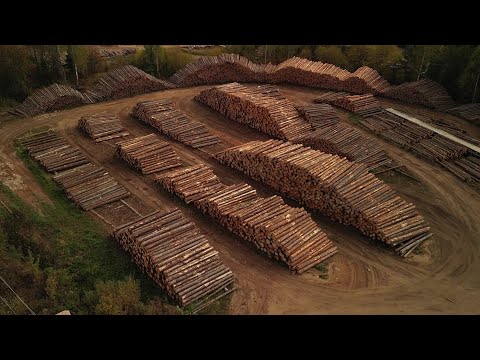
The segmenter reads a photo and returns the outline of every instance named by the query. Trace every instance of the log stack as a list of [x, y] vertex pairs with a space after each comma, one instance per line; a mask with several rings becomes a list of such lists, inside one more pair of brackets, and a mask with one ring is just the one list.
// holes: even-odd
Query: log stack
[[353, 112], [362, 116], [370, 116], [374, 114], [382, 112], [383, 110], [380, 105], [376, 98], [371, 94], [367, 94], [363, 95], [349, 95], [341, 97], [340, 96], [332, 97], [324, 95], [313, 100], [317, 103], [325, 102], [329, 104], [344, 108], [349, 111]]
[[171, 144], [160, 140], [155, 134], [151, 134], [120, 142], [116, 144], [116, 156], [126, 161], [129, 165], [145, 174], [155, 173], [181, 166], [182, 166], [180, 159], [175, 152]]
[[272, 96], [271, 91], [267, 88], [252, 88], [236, 83], [231, 83], [213, 87], [199, 93], [194, 99], [211, 107], [228, 118], [256, 129], [281, 139], [294, 139], [306, 135], [311, 131], [311, 127], [309, 123], [305, 121], [290, 101], [284, 97], [278, 96], [279, 92]]
[[130, 253], [136, 264], [173, 298], [184, 307], [210, 295], [220, 292], [226, 287], [233, 285], [234, 279], [232, 271], [220, 260], [218, 252], [209, 243], [207, 238], [201, 234], [195, 224], [186, 219], [178, 208], [168, 211], [157, 211], [113, 230], [113, 238], [119, 242], [124, 249]]
[[412, 241], [418, 241], [429, 235], [430, 227], [416, 210], [414, 205], [406, 202], [382, 181], [367, 171], [366, 166], [335, 155], [327, 154], [296, 144], [275, 140], [256, 141], [231, 148], [217, 154], [216, 158], [221, 162], [245, 173], [254, 179], [262, 182], [341, 223], [354, 226], [366, 235], [390, 245], [395, 246]]
[[297, 57], [290, 58], [277, 65], [269, 64], [260, 65], [236, 54], [222, 54], [214, 57], [202, 57], [190, 63], [171, 77], [170, 81], [180, 86], [193, 86], [207, 84], [215, 84], [233, 82], [254, 82], [287, 83], [298, 85], [342, 91], [347, 91], [360, 94], [367, 93], [378, 94], [390, 85], [374, 70], [365, 66], [358, 69], [353, 73], [332, 64], [312, 61]]
[[137, 51], [133, 48], [122, 48], [120, 49], [98, 49], [96, 50], [97, 54], [101, 57], [108, 58], [120, 56], [123, 56], [135, 53]]
[[391, 164], [392, 160], [388, 157], [383, 148], [378, 142], [371, 138], [362, 134], [359, 130], [343, 123], [338, 123], [332, 125], [319, 128], [312, 133], [302, 138], [295, 141], [304, 145], [320, 151], [345, 157], [349, 160], [364, 163], [367, 167], [367, 171], [372, 171], [381, 166]]
[[77, 106], [83, 104], [94, 103], [93, 99], [87, 95], [83, 94], [69, 86], [57, 84], [52, 84], [50, 86], [36, 90], [15, 109], [11, 113], [15, 115], [27, 117], [28, 116], [32, 116], [43, 113], [67, 108]]
[[431, 137], [432, 138], [423, 139], [418, 142], [411, 145], [411, 149], [415, 152], [433, 161], [438, 160], [443, 160], [456, 159], [461, 157], [467, 153], [468, 148], [440, 135], [436, 134]]
[[305, 106], [296, 106], [297, 110], [304, 116], [311, 125], [313, 129], [317, 129], [327, 127], [339, 123], [340, 119], [335, 110], [332, 106], [328, 104], [321, 103]]
[[75, 202], [76, 205], [86, 211], [91, 210], [106, 204], [128, 197], [130, 194], [124, 187], [116, 182], [103, 167], [89, 163], [78, 167], [58, 173], [53, 178], [56, 182], [60, 184], [67, 194], [69, 199]]
[[427, 79], [423, 79], [418, 81], [405, 83], [396, 86], [392, 86], [383, 91], [382, 95], [388, 97], [400, 100], [409, 103], [422, 105], [433, 109], [442, 111], [453, 108], [455, 104], [444, 87], [437, 82]]
[[174, 139], [194, 148], [199, 148], [220, 143], [222, 141], [217, 135], [212, 135], [204, 124], [190, 119], [181, 111], [177, 109], [174, 102], [169, 99], [164, 99], [137, 103], [132, 111], [132, 115], [137, 118], [153, 127], [162, 133]]
[[52, 130], [48, 130], [25, 138], [21, 141], [27, 150], [30, 156], [34, 158], [38, 162], [49, 172], [55, 172], [72, 168], [89, 162], [83, 153], [75, 146], [71, 145], [63, 138], [58, 135]]
[[438, 119], [433, 119], [430, 124], [445, 131], [459, 138], [467, 141], [472, 144], [476, 145], [480, 145], [480, 140], [479, 140], [468, 135], [466, 130], [461, 129], [448, 123]]
[[110, 71], [104, 76], [100, 78], [92, 88], [85, 93], [96, 102], [110, 100], [127, 97], [150, 92], [174, 88], [176, 86], [164, 80], [158, 79], [147, 73], [131, 65], [127, 65]]
[[469, 121], [475, 124], [480, 125], [480, 103], [476, 103], [474, 104], [468, 104], [448, 109], [447, 112], [460, 117]]
[[125, 129], [121, 123], [120, 119], [116, 115], [110, 114], [93, 114], [95, 115], [86, 116], [82, 117], [78, 122], [78, 128], [85, 132], [89, 137], [97, 142], [104, 141], [120, 137], [128, 136], [129, 134]]
[[480, 184], [480, 159], [477, 153], [477, 156], [472, 155], [468, 155], [457, 159], [448, 161], [442, 160], [439, 161], [441, 165], [458, 177], [462, 180], [476, 183], [477, 185]]
[[234, 233], [243, 239], [251, 242], [260, 250], [264, 252], [269, 256], [286, 263], [294, 273], [302, 273], [336, 253], [337, 249], [328, 238], [317, 226], [308, 213], [302, 208], [293, 208], [285, 204], [279, 196], [264, 198], [259, 197], [254, 189], [247, 184], [243, 183], [227, 186], [221, 183], [208, 166], [202, 164], [197, 166], [174, 171], [157, 177], [156, 181], [161, 184], [168, 190], [184, 199], [187, 203], [192, 202], [195, 206], [211, 216]]

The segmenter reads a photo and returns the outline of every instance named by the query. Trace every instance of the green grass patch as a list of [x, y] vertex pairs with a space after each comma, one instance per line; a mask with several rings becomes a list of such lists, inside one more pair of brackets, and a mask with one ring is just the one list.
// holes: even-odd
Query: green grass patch
[[320, 272], [319, 277], [326, 280], [328, 279], [328, 269], [329, 263], [324, 261], [320, 263], [315, 266], [315, 269]]
[[189, 49], [183, 48], [181, 49], [183, 52], [197, 56], [215, 56], [220, 55], [220, 54], [225, 52], [225, 48], [219, 46], [215, 46], [215, 47], [208, 48], [194, 49]]
[[[0, 197], [12, 212], [1, 206], [0, 210], [0, 271], [7, 280], [37, 313], [52, 314], [68, 308], [73, 314], [84, 314], [107, 313], [109, 308], [116, 313], [182, 313], [176, 306], [169, 304], [170, 300], [163, 291], [132, 262], [130, 257], [110, 236], [110, 231], [74, 205], [65, 195], [62, 190], [40, 166], [31, 159], [24, 148], [17, 146], [16, 151], [18, 156], [32, 173], [38, 183], [52, 203], [41, 203], [39, 214], [7, 187], [0, 183]], [[0, 306], [0, 313], [10, 313], [3, 303]], [[133, 299], [137, 299], [138, 306], [126, 306], [132, 303]], [[121, 296], [122, 292], [128, 295]]]
[[360, 115], [352, 113], [349, 113], [348, 117], [350, 122], [354, 124], [359, 124], [363, 119]]

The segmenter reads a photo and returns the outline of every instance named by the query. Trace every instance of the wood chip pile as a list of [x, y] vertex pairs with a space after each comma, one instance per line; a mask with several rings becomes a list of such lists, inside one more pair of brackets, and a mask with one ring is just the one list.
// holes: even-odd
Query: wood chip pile
[[76, 205], [87, 211], [118, 200], [128, 197], [130, 194], [124, 187], [116, 182], [103, 167], [89, 163], [78, 167], [58, 173], [53, 178], [56, 182], [60, 184], [67, 194], [68, 198], [75, 202]]
[[59, 136], [53, 131], [50, 130], [27, 137], [22, 140], [22, 143], [26, 148], [30, 156], [42, 165], [48, 172], [55, 172], [72, 168], [89, 162], [83, 153], [75, 146], [69, 144], [64, 138]]
[[455, 104], [444, 87], [437, 82], [427, 79], [423, 79], [418, 81], [405, 83], [396, 86], [392, 86], [384, 91], [381, 95], [400, 100], [409, 103], [421, 105], [438, 110], [442, 111], [453, 108]]
[[286, 263], [293, 272], [301, 273], [336, 253], [337, 249], [311, 218], [309, 214], [302, 208], [293, 208], [285, 204], [279, 195], [261, 199], [250, 185], [243, 183], [228, 186], [222, 183], [208, 166], [201, 164], [158, 176], [156, 181], [188, 203], [192, 203], [197, 207], [214, 218], [223, 225], [243, 239], [251, 242], [259, 249], [269, 256]]
[[89, 116], [85, 116], [80, 119], [78, 123], [78, 128], [84, 131], [90, 138], [95, 140], [95, 142], [99, 142], [108, 140], [129, 135], [123, 126], [120, 120], [116, 115], [110, 114], [97, 114]]
[[132, 115], [142, 121], [150, 125], [162, 133], [174, 139], [194, 148], [199, 148], [220, 143], [222, 141], [217, 135], [212, 135], [204, 124], [190, 119], [181, 111], [177, 109], [174, 102], [169, 99], [158, 100], [142, 102], [137, 103], [132, 111]]
[[228, 83], [230, 84], [219, 85], [203, 91], [195, 96], [195, 100], [204, 103], [228, 118], [256, 129], [281, 139], [294, 139], [308, 134], [311, 130], [311, 126], [301, 115], [292, 103], [287, 99], [280, 95], [279, 91], [272, 91], [272, 86], [249, 87], [236, 83]]
[[190, 304], [209, 295], [214, 294], [233, 284], [234, 279], [232, 271], [222, 263], [216, 250], [209, 243], [207, 238], [201, 234], [195, 224], [191, 222], [183, 216], [178, 208], [167, 212], [157, 211], [113, 230], [113, 236], [132, 257], [139, 267], [146, 273], [172, 297], [183, 306]]
[[145, 174], [149, 174], [158, 172], [177, 167], [182, 166], [180, 159], [175, 152], [172, 145], [159, 139], [155, 134], [150, 134], [148, 135], [139, 137], [120, 142], [116, 144], [116, 156], [126, 161], [129, 165]]
[[430, 227], [416, 210], [414, 205], [403, 200], [390, 187], [370, 173], [368, 173], [365, 165], [349, 161], [336, 155], [326, 154], [301, 145], [275, 140], [256, 141], [231, 148], [217, 154], [216, 158], [221, 162], [243, 172], [251, 177], [268, 185], [309, 207], [315, 209], [341, 223], [354, 226], [366, 235], [390, 245], [399, 247], [405, 245], [417, 246], [430, 236]]

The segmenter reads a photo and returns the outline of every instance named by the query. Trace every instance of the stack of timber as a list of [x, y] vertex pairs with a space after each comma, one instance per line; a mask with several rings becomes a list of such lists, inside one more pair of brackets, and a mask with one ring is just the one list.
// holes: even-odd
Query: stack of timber
[[232, 271], [220, 260], [218, 252], [209, 243], [207, 238], [201, 234], [195, 224], [186, 219], [178, 208], [166, 212], [157, 211], [113, 230], [113, 238], [117, 240], [125, 250], [129, 252], [137, 265], [173, 298], [183, 306], [189, 305], [207, 296], [220, 292], [225, 288], [233, 285], [234, 279]]
[[172, 145], [159, 139], [155, 134], [151, 134], [120, 142], [116, 144], [116, 156], [126, 161], [129, 165], [145, 174], [149, 174], [158, 172], [177, 167], [182, 166], [180, 159], [175, 152]]
[[211, 216], [234, 233], [243, 239], [251, 242], [259, 249], [269, 256], [286, 263], [293, 273], [301, 273], [336, 253], [337, 249], [323, 232], [317, 226], [308, 213], [302, 208], [293, 208], [285, 204], [279, 195], [261, 199], [250, 185], [243, 183], [228, 186], [221, 183], [214, 173], [208, 166], [202, 164], [195, 166], [175, 171], [157, 177], [157, 182], [161, 184], [168, 190], [184, 199], [187, 203], [193, 202], [195, 206]]
[[313, 100], [318, 103], [324, 102], [340, 107], [365, 117], [384, 111], [375, 97], [371, 94], [366, 94], [364, 95], [349, 95], [341, 97], [336, 97], [332, 99], [328, 96], [322, 96]]
[[467, 153], [468, 148], [440, 135], [436, 134], [430, 138], [420, 140], [420, 141], [411, 145], [412, 150], [419, 154], [431, 160], [442, 160], [455, 159], [461, 157]]
[[99, 142], [108, 140], [120, 137], [128, 136], [129, 134], [125, 129], [121, 123], [120, 119], [116, 115], [110, 114], [94, 114], [96, 115], [85, 116], [80, 119], [78, 123], [78, 128], [82, 130], [87, 133], [90, 138], [95, 140], [95, 142]]
[[321, 103], [305, 106], [296, 106], [297, 110], [304, 116], [311, 125], [313, 129], [317, 129], [327, 127], [339, 123], [340, 119], [337, 114], [334, 108], [328, 104]]
[[344, 92], [338, 91], [330, 91], [332, 92], [327, 92], [319, 96], [313, 100], [314, 102], [320, 104], [324, 103], [329, 104], [333, 103], [335, 100], [343, 98], [352, 94]]
[[119, 49], [97, 49], [97, 54], [101, 57], [108, 58], [128, 55], [136, 52], [137, 51], [133, 48], [123, 48]]
[[364, 163], [367, 167], [367, 171], [372, 171], [384, 165], [388, 165], [392, 163], [392, 159], [388, 157], [380, 144], [372, 138], [364, 135], [358, 130], [344, 123], [339, 123], [319, 128], [312, 133], [296, 141], [312, 148], [320, 151], [345, 157], [349, 160]]
[[37, 90], [20, 104], [20, 105], [10, 113], [20, 116], [32, 116], [43, 113], [94, 102], [92, 98], [85, 94], [83, 94], [69, 86], [57, 84], [52, 84], [52, 85]]
[[128, 197], [130, 194], [124, 187], [116, 182], [108, 173], [104, 168], [90, 163], [58, 173], [53, 177], [55, 181], [61, 185], [68, 195], [69, 199], [74, 201], [76, 205], [87, 211], [112, 202]]
[[233, 82], [253, 82], [286, 83], [342, 91], [347, 91], [360, 94], [367, 93], [377, 94], [385, 90], [390, 84], [374, 70], [365, 66], [352, 73], [333, 64], [312, 61], [297, 57], [292, 57], [277, 65], [269, 64], [260, 65], [236, 54], [222, 54], [217, 56], [207, 57], [202, 57], [190, 63], [171, 77], [170, 81], [180, 86], [192, 86], [204, 84], [213, 84]]
[[137, 103], [132, 111], [132, 115], [137, 118], [153, 127], [162, 133], [174, 139], [194, 148], [199, 148], [220, 143], [222, 141], [217, 135], [212, 135], [204, 124], [190, 119], [181, 111], [177, 109], [174, 102], [169, 99], [158, 100], [142, 102]]
[[349, 161], [336, 155], [326, 154], [301, 145], [275, 140], [252, 142], [228, 149], [215, 155], [219, 161], [248, 175], [254, 179], [262, 182], [289, 196], [311, 208], [315, 209], [341, 223], [354, 226], [366, 235], [393, 246], [401, 246], [400, 244], [412, 243], [416, 246], [430, 236], [430, 227], [416, 210], [414, 205], [403, 200], [390, 187], [370, 173], [368, 173], [365, 165]]
[[127, 65], [110, 71], [104, 76], [98, 80], [92, 89], [87, 91], [85, 94], [96, 101], [101, 101], [110, 100], [127, 97], [150, 92], [174, 88], [176, 86], [168, 82], [158, 79], [147, 73], [131, 65]]
[[55, 172], [72, 168], [89, 162], [83, 153], [75, 146], [70, 145], [66, 140], [58, 135], [53, 130], [49, 130], [25, 138], [21, 141], [27, 150], [30, 156], [34, 158], [38, 162], [49, 172]]
[[228, 118], [249, 126], [278, 138], [290, 140], [306, 135], [312, 130], [311, 126], [300, 114], [289, 100], [279, 95], [279, 92], [272, 92], [270, 88], [258, 88], [249, 87], [235, 83], [231, 83], [213, 87], [199, 93], [194, 99], [211, 107]]
[[464, 181], [469, 181], [477, 183], [475, 184], [480, 184], [480, 159], [478, 155], [468, 155], [464, 157], [457, 159], [448, 161], [440, 160], [440, 164], [459, 178]]
[[468, 104], [448, 109], [447, 112], [460, 117], [469, 121], [475, 124], [480, 125], [480, 103], [476, 103], [474, 104]]
[[397, 86], [392, 86], [384, 91], [381, 95], [400, 100], [409, 103], [422, 105], [431, 108], [442, 111], [449, 109], [455, 106], [455, 104], [444, 87], [434, 81], [427, 79], [423, 79], [415, 82], [404, 83]]
[[480, 145], [480, 140], [479, 140], [468, 135], [467, 136], [467, 131], [459, 128], [443, 121], [437, 119], [433, 119], [431, 123], [433, 125], [436, 127], [446, 131], [447, 132], [456, 136], [457, 137], [467, 141], [472, 144], [476, 145]]

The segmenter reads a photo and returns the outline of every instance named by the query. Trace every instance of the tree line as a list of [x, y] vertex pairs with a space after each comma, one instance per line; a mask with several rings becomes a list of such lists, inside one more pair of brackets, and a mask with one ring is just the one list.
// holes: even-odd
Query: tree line
[[[218, 50], [226, 52], [237, 53], [259, 63], [272, 63], [277, 64], [293, 56], [297, 56], [311, 60], [326, 62], [353, 71], [362, 66], [369, 66], [375, 69], [391, 84], [397, 84], [407, 81], [415, 81], [426, 77], [441, 83], [458, 103], [478, 102], [480, 98], [479, 80], [480, 74], [480, 46], [470, 45], [290, 45], [231, 45]], [[92, 47], [84, 45], [5, 45], [0, 47], [0, 99], [13, 99], [20, 102], [36, 88], [50, 85], [55, 82], [70, 84], [78, 88], [88, 85], [100, 75], [112, 68], [123, 65], [131, 64], [159, 78], [168, 78], [195, 58], [194, 54], [183, 51], [178, 47], [168, 47], [157, 45], [145, 45], [144, 49], [130, 55], [107, 59], [99, 57]]]

